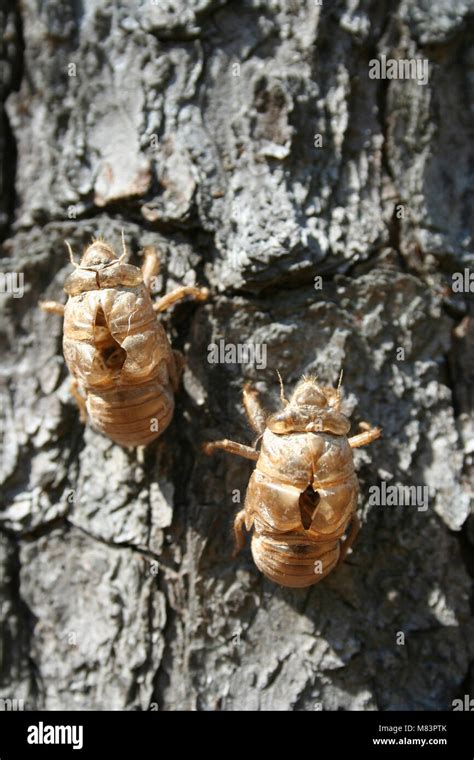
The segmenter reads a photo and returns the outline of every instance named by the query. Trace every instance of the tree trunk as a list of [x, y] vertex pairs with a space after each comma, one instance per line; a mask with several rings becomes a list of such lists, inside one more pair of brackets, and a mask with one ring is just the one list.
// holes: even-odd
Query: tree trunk
[[[468, 276], [473, 269], [472, 224], [473, 103], [472, 8], [470, 3], [282, 0], [75, 3], [8, 0], [2, 12], [1, 230], [1, 533], [1, 698], [23, 700], [26, 709], [303, 710], [451, 709], [452, 699], [474, 690], [470, 668], [474, 639], [470, 605], [474, 526], [470, 516], [472, 475], [473, 321]], [[336, 384], [342, 367], [346, 409], [355, 433], [361, 420], [383, 427], [383, 438], [354, 454], [361, 487], [362, 532], [346, 562], [318, 585], [299, 591], [277, 587], [257, 572], [248, 547], [232, 560], [232, 519], [242, 506], [253, 463], [220, 453], [209, 459], [200, 452], [203, 441], [223, 437], [253, 443], [240, 400], [244, 382], [251, 381], [271, 410], [278, 404], [278, 369], [289, 391], [303, 373], [317, 373], [323, 383]], [[61, 349], [62, 321], [38, 310], [40, 299], [66, 300], [61, 286], [71, 269], [63, 240], [78, 254], [98, 234], [119, 250], [122, 228], [135, 265], [144, 244], [156, 245], [163, 259], [155, 296], [184, 283], [210, 287], [207, 304], [183, 302], [162, 318], [173, 346], [186, 354], [186, 368], [173, 422], [159, 441], [143, 450], [124, 450], [79, 421]], [[212, 363], [209, 345], [261, 346], [257, 361]], [[414, 60], [409, 78], [383, 78], [370, 61]], [[382, 486], [414, 498], [409, 504], [376, 504], [375, 493]]]

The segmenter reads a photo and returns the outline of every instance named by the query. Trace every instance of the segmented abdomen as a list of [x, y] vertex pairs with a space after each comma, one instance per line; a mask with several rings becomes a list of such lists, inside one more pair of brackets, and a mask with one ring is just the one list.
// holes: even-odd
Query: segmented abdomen
[[254, 533], [252, 537], [251, 547], [254, 560], [259, 570], [271, 580], [281, 585], [289, 587], [308, 587], [318, 582], [334, 569], [339, 557], [339, 540], [320, 541], [316, 542], [309, 540], [307, 536], [295, 532], [290, 535], [275, 534], [271, 535]]
[[174, 396], [170, 387], [163, 387], [157, 379], [149, 383], [137, 386], [113, 388], [107, 391], [89, 391], [87, 398], [87, 410], [95, 428], [122, 446], [135, 446], [148, 444], [160, 435], [170, 423], [174, 410]]

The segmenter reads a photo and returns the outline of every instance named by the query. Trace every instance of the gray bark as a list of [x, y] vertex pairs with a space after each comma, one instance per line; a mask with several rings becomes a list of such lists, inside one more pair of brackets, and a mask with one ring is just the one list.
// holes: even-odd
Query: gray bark
[[[1, 698], [23, 699], [28, 709], [175, 709], [224, 710], [450, 709], [453, 698], [474, 691], [471, 577], [474, 572], [472, 498], [472, 400], [474, 380], [472, 294], [452, 292], [452, 273], [474, 268], [472, 238], [473, 95], [472, 2], [436, 0], [406, 2], [281, 0], [103, 3], [23, 0], [19, 8], [7, 0], [2, 19], [1, 221], [1, 272], [24, 273], [24, 297], [1, 293], [1, 614]], [[277, 368], [290, 389], [303, 373], [313, 372], [334, 385], [343, 366], [345, 405], [355, 428], [362, 419], [383, 426], [383, 439], [355, 455], [361, 486], [362, 532], [348, 561], [322, 583], [302, 592], [276, 587], [257, 573], [248, 548], [232, 561], [231, 519], [243, 501], [252, 463], [221, 454], [210, 460], [199, 452], [202, 441], [225, 436], [250, 444], [252, 438], [240, 404], [243, 382], [252, 381], [271, 409], [278, 402]], [[61, 351], [62, 320], [39, 312], [38, 300], [63, 297], [62, 286], [70, 268], [63, 242], [67, 238], [78, 253], [98, 233], [118, 248], [122, 227], [135, 264], [142, 245], [155, 244], [163, 256], [157, 295], [182, 283], [208, 285], [213, 293], [207, 305], [181, 304], [163, 319], [174, 347], [184, 350], [187, 366], [173, 423], [160, 441], [143, 451], [125, 451], [79, 421]], [[429, 60], [429, 81], [369, 79], [369, 61], [380, 55]], [[380, 483], [430, 487], [429, 509], [369, 505], [369, 487]], [[227, 343], [265, 343], [268, 366], [208, 363], [208, 345], [224, 337]]]

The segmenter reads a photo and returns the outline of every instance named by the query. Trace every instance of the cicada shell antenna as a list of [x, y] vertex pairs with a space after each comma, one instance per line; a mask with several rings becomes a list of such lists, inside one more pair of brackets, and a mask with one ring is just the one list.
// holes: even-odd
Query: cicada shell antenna
[[123, 252], [122, 254], [119, 258], [119, 262], [121, 262], [127, 258], [128, 254], [125, 241], [125, 237], [123, 227], [121, 231], [122, 245]]
[[69, 258], [72, 265], [76, 268], [80, 268], [80, 264], [79, 264], [74, 260], [74, 256], [70, 243], [66, 240], [65, 239], [65, 244], [67, 248], [69, 254]]
[[337, 395], [337, 408], [339, 409], [341, 403], [342, 395], [341, 389], [342, 385], [343, 374], [343, 370], [341, 367], [341, 371], [340, 374], [336, 391]]
[[343, 372], [343, 369], [341, 369], [341, 370], [337, 387], [337, 391], [339, 395], [342, 384]]
[[284, 386], [282, 378], [278, 369], [276, 369], [276, 373], [277, 373], [279, 379], [280, 389], [280, 398], [282, 402], [285, 406], [289, 403], [285, 396]]

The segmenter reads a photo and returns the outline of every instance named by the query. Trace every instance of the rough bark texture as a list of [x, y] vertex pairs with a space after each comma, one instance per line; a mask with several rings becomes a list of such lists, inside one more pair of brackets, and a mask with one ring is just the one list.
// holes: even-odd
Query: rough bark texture
[[[28, 709], [255, 709], [450, 709], [453, 698], [474, 691], [470, 666], [474, 656], [470, 576], [473, 572], [472, 463], [473, 331], [471, 294], [453, 293], [451, 275], [473, 266], [472, 200], [474, 69], [472, 38], [474, 5], [466, 0], [415, 0], [411, 2], [280, 0], [184, 0], [129, 2], [8, 0], [0, 11], [3, 113], [0, 122], [2, 271], [25, 274], [24, 297], [1, 294], [1, 642], [3, 656], [0, 697], [23, 699]], [[278, 399], [277, 368], [290, 388], [303, 372], [316, 371], [325, 382], [335, 383], [341, 367], [353, 431], [364, 418], [383, 427], [383, 439], [356, 454], [361, 490], [362, 533], [348, 561], [321, 584], [303, 592], [277, 588], [257, 573], [248, 550], [232, 561], [231, 521], [244, 496], [252, 464], [222, 454], [210, 460], [199, 453], [202, 441], [224, 435], [247, 443], [252, 440], [241, 406], [242, 382], [252, 380], [270, 408]], [[119, 246], [122, 227], [135, 264], [143, 244], [158, 245], [164, 259], [156, 294], [182, 283], [208, 285], [213, 293], [207, 305], [183, 303], [163, 319], [173, 344], [186, 353], [187, 367], [174, 421], [161, 441], [143, 451], [125, 451], [79, 421], [61, 351], [62, 320], [39, 312], [40, 298], [64, 298], [61, 287], [70, 268], [62, 242], [67, 238], [77, 252], [96, 234]], [[382, 480], [390, 484], [430, 486], [429, 509], [369, 505], [368, 488]], [[369, 61], [383, 53], [389, 57], [429, 59], [429, 81], [369, 79]], [[265, 343], [268, 367], [208, 363], [208, 345], [224, 337], [227, 343]]]

